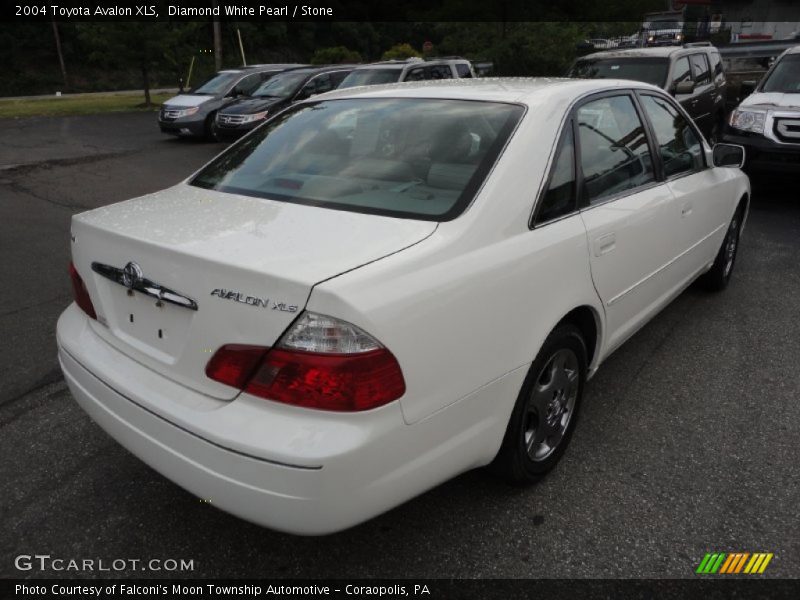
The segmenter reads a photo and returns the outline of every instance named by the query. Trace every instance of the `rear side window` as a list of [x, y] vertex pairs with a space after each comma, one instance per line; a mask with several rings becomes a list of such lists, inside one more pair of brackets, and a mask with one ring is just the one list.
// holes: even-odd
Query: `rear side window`
[[575, 169], [575, 162], [572, 126], [570, 122], [562, 134], [553, 163], [550, 178], [546, 192], [543, 196], [536, 220], [537, 224], [552, 220], [573, 212], [576, 208]]
[[584, 193], [591, 205], [614, 195], [655, 181], [653, 163], [644, 128], [630, 96], [625, 95], [604, 98], [589, 102], [578, 108], [577, 117]]
[[472, 78], [472, 74], [468, 65], [461, 63], [457, 63], [456, 67], [459, 78]]
[[723, 73], [723, 67], [720, 55], [716, 52], [710, 52], [709, 56], [711, 64], [711, 68], [714, 76], [717, 77]]
[[704, 54], [692, 54], [690, 58], [694, 72], [694, 76], [695, 80], [698, 85], [706, 84], [711, 82], [711, 78], [709, 66], [707, 58]]
[[670, 102], [663, 98], [650, 95], [641, 95], [642, 103], [653, 127], [666, 177], [670, 177], [699, 170], [704, 167], [703, 151], [701, 142], [694, 130], [687, 121]]
[[191, 185], [218, 191], [341, 210], [437, 221], [453, 219], [465, 209], [489, 172], [524, 111], [521, 106], [495, 102], [399, 98], [360, 98], [322, 101], [299, 104], [279, 114], [215, 159], [191, 181]]
[[409, 71], [405, 79], [407, 81], [430, 80], [449, 79], [453, 77], [452, 72], [449, 65], [436, 65], [432, 66], [418, 67]]

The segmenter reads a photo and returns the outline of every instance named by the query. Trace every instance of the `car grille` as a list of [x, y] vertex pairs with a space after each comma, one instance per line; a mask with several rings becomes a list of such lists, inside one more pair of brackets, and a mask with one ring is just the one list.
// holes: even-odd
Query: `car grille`
[[238, 125], [243, 123], [245, 119], [245, 115], [241, 114], [220, 114], [217, 119], [218, 124], [222, 125], [231, 126]]
[[791, 118], [775, 118], [774, 130], [775, 134], [781, 141], [787, 142], [800, 143], [800, 118], [793, 119]]
[[162, 119], [169, 120], [173, 120], [178, 118], [181, 109], [162, 109], [161, 114]]

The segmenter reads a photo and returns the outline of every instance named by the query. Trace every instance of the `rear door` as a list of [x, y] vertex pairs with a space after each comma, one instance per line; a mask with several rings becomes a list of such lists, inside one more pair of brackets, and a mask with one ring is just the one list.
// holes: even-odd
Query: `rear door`
[[582, 208], [581, 215], [587, 231], [592, 279], [606, 311], [609, 349], [613, 349], [623, 342], [638, 326], [658, 309], [675, 287], [674, 276], [669, 267], [678, 252], [675, 236], [678, 224], [672, 195], [667, 185], [658, 178], [653, 157], [654, 153], [633, 93], [624, 91], [590, 97], [574, 110], [578, 141], [577, 148], [579, 185]]

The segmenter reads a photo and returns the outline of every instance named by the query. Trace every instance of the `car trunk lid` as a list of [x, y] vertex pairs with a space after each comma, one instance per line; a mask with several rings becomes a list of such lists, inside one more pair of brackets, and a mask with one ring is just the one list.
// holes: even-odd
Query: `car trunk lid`
[[219, 346], [232, 343], [272, 346], [306, 304], [312, 288], [317, 283], [413, 245], [430, 235], [437, 228], [435, 223], [340, 211], [206, 190], [182, 184], [171, 189], [74, 216], [72, 226], [73, 262], [85, 281], [99, 319], [91, 325], [111, 345], [150, 368], [190, 388], [216, 398], [232, 399], [239, 391], [205, 376], [205, 365]]

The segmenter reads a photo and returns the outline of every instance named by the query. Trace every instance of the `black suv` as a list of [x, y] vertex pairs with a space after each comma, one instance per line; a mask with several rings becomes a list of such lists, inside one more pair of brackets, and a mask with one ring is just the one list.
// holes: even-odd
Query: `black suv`
[[233, 103], [218, 113], [215, 123], [215, 133], [219, 140], [230, 141], [237, 139], [293, 103], [337, 88], [347, 75], [354, 69], [356, 65], [337, 65], [314, 68], [295, 69], [275, 76], [255, 90], [250, 96]]
[[262, 64], [220, 71], [194, 88], [164, 102], [159, 113], [158, 122], [162, 132], [170, 135], [215, 138], [213, 124], [217, 111], [238, 99], [249, 94], [277, 73], [304, 66], [295, 64]]
[[725, 120], [727, 83], [719, 51], [708, 42], [701, 42], [675, 47], [646, 48], [598, 52], [577, 59], [568, 72], [568, 76], [574, 78], [607, 78], [635, 80], [657, 85], [674, 96], [694, 120], [706, 137], [713, 143], [719, 140]]

